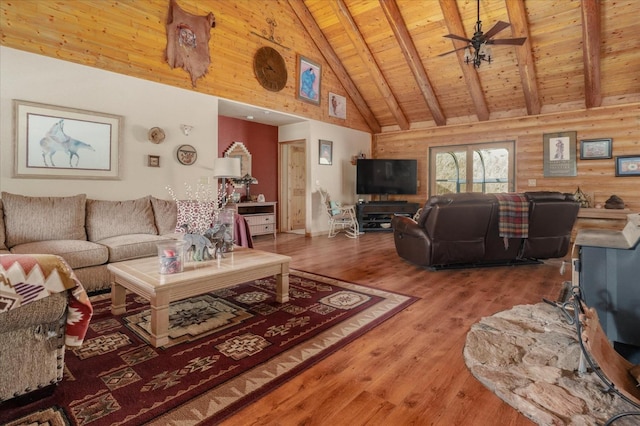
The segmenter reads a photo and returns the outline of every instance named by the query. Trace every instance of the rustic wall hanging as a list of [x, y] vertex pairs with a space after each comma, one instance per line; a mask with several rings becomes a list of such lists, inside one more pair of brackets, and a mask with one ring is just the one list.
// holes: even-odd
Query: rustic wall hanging
[[181, 67], [191, 75], [192, 87], [196, 87], [196, 80], [206, 74], [210, 61], [208, 44], [210, 37], [210, 29], [215, 27], [215, 18], [212, 12], [205, 16], [198, 16], [185, 12], [176, 4], [175, 0], [170, 0], [170, 4], [166, 28], [167, 36], [166, 59], [171, 68]]

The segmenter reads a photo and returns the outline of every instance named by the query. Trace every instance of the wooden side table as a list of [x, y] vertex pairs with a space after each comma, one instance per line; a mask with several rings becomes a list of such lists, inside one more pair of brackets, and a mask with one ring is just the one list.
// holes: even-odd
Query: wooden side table
[[275, 238], [277, 229], [276, 224], [276, 208], [277, 202], [243, 202], [245, 203], [228, 204], [227, 207], [236, 209], [237, 213], [243, 216], [246, 220], [250, 228], [250, 231], [252, 236], [272, 234]]

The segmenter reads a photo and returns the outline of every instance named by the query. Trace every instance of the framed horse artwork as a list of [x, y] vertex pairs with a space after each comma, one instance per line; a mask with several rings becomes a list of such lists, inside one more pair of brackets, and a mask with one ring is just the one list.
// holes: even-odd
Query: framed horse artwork
[[124, 120], [122, 116], [17, 100], [13, 101], [15, 122], [14, 141], [14, 177], [33, 178], [91, 179], [120, 179], [119, 154]]

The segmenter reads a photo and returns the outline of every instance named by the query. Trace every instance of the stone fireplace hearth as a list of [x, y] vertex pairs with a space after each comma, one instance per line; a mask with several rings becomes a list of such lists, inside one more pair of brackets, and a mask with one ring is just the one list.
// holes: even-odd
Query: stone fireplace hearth
[[[520, 305], [481, 320], [472, 326], [467, 336], [464, 354], [466, 365], [474, 376], [500, 398], [539, 425], [593, 425], [602, 424], [615, 413], [633, 410], [632, 406], [614, 395], [603, 392], [605, 386], [595, 373], [589, 372], [582, 374], [577, 373], [580, 356], [580, 348], [577, 338], [575, 326], [569, 325], [560, 309], [542, 302], [534, 305]], [[618, 420], [616, 426], [638, 424], [638, 417]]]

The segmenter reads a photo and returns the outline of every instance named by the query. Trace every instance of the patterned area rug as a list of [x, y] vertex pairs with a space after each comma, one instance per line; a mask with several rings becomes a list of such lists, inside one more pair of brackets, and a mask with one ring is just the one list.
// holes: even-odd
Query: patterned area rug
[[58, 385], [53, 395], [22, 407], [4, 407], [0, 412], [0, 424], [17, 425], [31, 424], [112, 425], [167, 424], [178, 421], [183, 424], [214, 424], [227, 417], [415, 302], [414, 298], [299, 271], [290, 271], [290, 301], [284, 304], [275, 302], [275, 280], [271, 278], [258, 280], [173, 304], [170, 311], [171, 339], [166, 348], [153, 348], [147, 344], [149, 306], [142, 298], [127, 294], [127, 314], [115, 317], [111, 315], [109, 295], [93, 296], [94, 315], [84, 344], [80, 349], [66, 351], [64, 380]]

